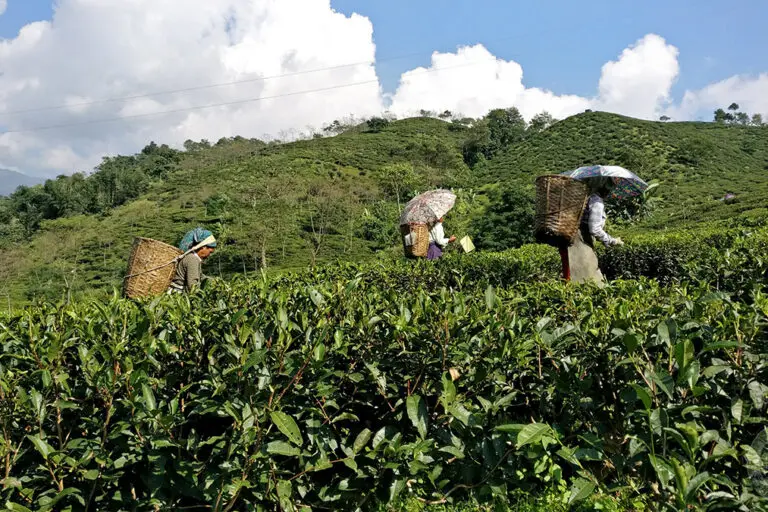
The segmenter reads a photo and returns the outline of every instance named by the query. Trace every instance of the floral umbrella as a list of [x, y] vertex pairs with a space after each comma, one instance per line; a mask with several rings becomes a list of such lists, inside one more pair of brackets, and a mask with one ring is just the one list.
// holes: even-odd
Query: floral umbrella
[[630, 171], [618, 166], [610, 166], [597, 165], [593, 166], [581, 167], [575, 170], [562, 173], [562, 175], [568, 176], [574, 179], [585, 182], [593, 191], [603, 186], [608, 186], [611, 190], [610, 198], [619, 199], [641, 195], [649, 186], [646, 182]]
[[420, 194], [409, 201], [406, 205], [400, 217], [400, 225], [412, 223], [423, 223], [432, 224], [451, 210], [455, 203], [456, 195], [448, 190], [442, 189], [437, 189]]

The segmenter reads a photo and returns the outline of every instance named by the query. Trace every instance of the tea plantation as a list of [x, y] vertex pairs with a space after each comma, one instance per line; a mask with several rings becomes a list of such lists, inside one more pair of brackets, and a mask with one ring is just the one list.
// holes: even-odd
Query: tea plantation
[[622, 248], [599, 254], [612, 283], [604, 287], [560, 283], [556, 251], [546, 246], [527, 246], [502, 253], [451, 255], [439, 261], [351, 264], [252, 280], [216, 281], [197, 294], [136, 302], [121, 299], [40, 305], [0, 317], [0, 397], [2, 502], [8, 510], [583, 510], [765, 510], [768, 506], [766, 406], [768, 375], [768, 259], [768, 229], [757, 224], [637, 237]]

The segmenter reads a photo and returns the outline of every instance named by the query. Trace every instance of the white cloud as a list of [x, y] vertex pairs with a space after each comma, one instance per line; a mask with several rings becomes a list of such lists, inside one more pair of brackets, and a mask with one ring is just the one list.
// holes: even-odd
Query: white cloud
[[707, 86], [701, 89], [692, 91], [686, 91], [680, 104], [669, 109], [667, 114], [674, 119], [692, 119], [700, 116], [704, 119], [711, 120], [715, 109], [728, 107], [732, 103], [737, 103], [742, 111], [752, 114], [759, 113], [768, 118], [768, 73], [763, 73], [756, 76], [734, 76]]
[[4, 14], [7, 8], [7, 0], [0, 0], [0, 15]]
[[[738, 102], [747, 112], [768, 111], [768, 75], [731, 78], [696, 91], [688, 91], [679, 105], [670, 105], [670, 91], [679, 73], [678, 50], [658, 35], [648, 34], [604, 65], [593, 97], [567, 95], [525, 85], [521, 65], [498, 58], [481, 45], [463, 47], [452, 53], [433, 53], [430, 66], [405, 72], [396, 91], [390, 95], [382, 94], [375, 69], [371, 63], [375, 55], [372, 24], [365, 16], [337, 14], [326, 0], [58, 0], [53, 20], [32, 23], [22, 28], [16, 38], [0, 42], [0, 129], [12, 131], [0, 135], [0, 166], [46, 176], [88, 169], [108, 154], [137, 152], [151, 140], [179, 145], [185, 140], [239, 135], [258, 137], [322, 124], [352, 114], [362, 116], [379, 114], [387, 105], [401, 115], [424, 109], [481, 116], [491, 108], [517, 106], [527, 119], [545, 109], [559, 119], [592, 108], [652, 119], [664, 112], [676, 119], [690, 119], [703, 110]], [[73, 124], [129, 116], [123, 121], [77, 125]], [[154, 94], [193, 87], [197, 89], [171, 94]], [[104, 102], [99, 99], [134, 97], [130, 100]], [[71, 124], [65, 128], [39, 130], [35, 128]], [[230, 104], [199, 110], [196, 106]], [[51, 110], [39, 110], [47, 106], [62, 106]], [[199, 86], [230, 83], [220, 87]], [[165, 115], [146, 115], [171, 111]]]
[[670, 91], [679, 74], [678, 49], [668, 44], [661, 36], [649, 34], [630, 47], [624, 50], [617, 61], [608, 62], [603, 66], [599, 86], [599, 94], [595, 103], [597, 108], [641, 118], [655, 118], [670, 100]]
[[[0, 41], [0, 108], [2, 129], [21, 132], [0, 135], [0, 164], [42, 175], [52, 175], [79, 170], [68, 165], [93, 166], [106, 153], [137, 151], [151, 140], [181, 145], [184, 140], [239, 135], [255, 137], [310, 125], [318, 126], [353, 112], [369, 116], [384, 110], [374, 64], [346, 65], [373, 61], [375, 53], [370, 20], [357, 15], [348, 17], [331, 10], [329, 0], [133, 0], [129, 2], [98, 0], [59, 0], [52, 22], [36, 22], [23, 27], [15, 39]], [[116, 98], [237, 81], [242, 83], [175, 94], [160, 94], [131, 100], [93, 103], [94, 99]], [[27, 129], [128, 116], [143, 116], [128, 120], [35, 131]], [[243, 101], [358, 82], [362, 85], [261, 101]], [[260, 81], [252, 79], [332, 67], [336, 69]], [[185, 110], [196, 106], [237, 102], [233, 105], [197, 110]], [[65, 108], [19, 113], [12, 112], [61, 105]], [[168, 115], [144, 117], [145, 113], [179, 111]]]
[[420, 68], [404, 73], [396, 93], [392, 97], [391, 111], [405, 116], [421, 109], [440, 111], [447, 110], [473, 117], [484, 115], [489, 110], [496, 107], [517, 106], [525, 117], [529, 118], [545, 108], [557, 117], [570, 115], [588, 108], [589, 100], [575, 96], [558, 96], [548, 91], [534, 88], [527, 89], [523, 84], [523, 69], [518, 63], [495, 58], [482, 44], [470, 47], [462, 47], [455, 53], [433, 53], [430, 68]]
[[569, 95], [560, 95], [538, 88], [527, 88], [523, 82], [523, 71], [518, 63], [495, 58], [481, 45], [460, 48], [456, 53], [433, 53], [430, 71], [420, 68], [404, 74], [398, 89], [392, 97], [392, 108], [395, 112], [408, 113], [424, 108], [430, 110], [454, 110], [470, 116], [482, 115], [492, 108], [516, 106], [527, 119], [544, 109], [559, 118], [574, 114], [589, 108], [612, 111], [643, 118], [654, 118], [669, 100], [671, 88], [677, 77], [679, 69], [677, 60], [678, 50], [664, 41], [660, 36], [649, 34], [630, 47], [624, 50], [617, 60], [606, 63], [603, 67], [597, 96], [592, 98]]

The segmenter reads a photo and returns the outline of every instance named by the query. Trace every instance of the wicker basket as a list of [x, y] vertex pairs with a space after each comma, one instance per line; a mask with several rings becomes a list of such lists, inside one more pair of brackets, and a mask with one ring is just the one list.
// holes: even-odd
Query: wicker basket
[[588, 198], [588, 188], [584, 183], [565, 176], [555, 175], [545, 175], [536, 179], [536, 212], [534, 226], [536, 241], [556, 246], [571, 245], [579, 229], [581, 220]]
[[[415, 223], [400, 225], [400, 227], [404, 250], [406, 257], [415, 258], [427, 256], [429, 244], [429, 230], [427, 224]], [[405, 237], [410, 234], [414, 243], [409, 246], [405, 245]]]
[[173, 278], [176, 268], [176, 260], [183, 252], [177, 248], [156, 240], [139, 237], [135, 239], [129, 260], [127, 275], [124, 281], [123, 291], [125, 296], [131, 298], [146, 297], [163, 293], [167, 290]]

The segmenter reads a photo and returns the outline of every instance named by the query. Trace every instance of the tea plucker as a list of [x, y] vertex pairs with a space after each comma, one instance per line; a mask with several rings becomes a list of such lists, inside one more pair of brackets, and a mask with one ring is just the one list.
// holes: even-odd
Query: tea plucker
[[202, 263], [213, 254], [217, 246], [217, 241], [210, 231], [198, 227], [188, 232], [183, 238], [179, 245], [179, 249], [185, 253], [177, 264], [175, 274], [169, 288], [169, 293], [179, 293], [190, 292], [201, 284], [206, 277], [202, 271]]

